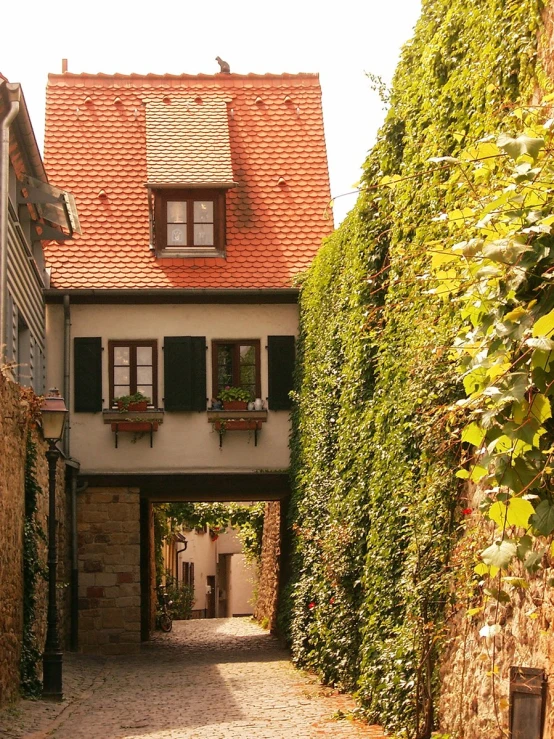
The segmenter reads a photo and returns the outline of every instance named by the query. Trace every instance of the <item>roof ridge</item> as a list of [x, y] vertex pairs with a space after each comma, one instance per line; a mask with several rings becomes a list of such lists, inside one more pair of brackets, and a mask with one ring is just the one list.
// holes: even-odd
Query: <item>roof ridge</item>
[[195, 80], [206, 81], [211, 80], [223, 83], [230, 81], [251, 80], [257, 80], [261, 81], [278, 79], [290, 81], [308, 79], [319, 80], [319, 73], [315, 72], [285, 73], [249, 73], [245, 74], [233, 73], [228, 74], [224, 73], [207, 74], [203, 73], [193, 74], [184, 73], [178, 74], [166, 73], [162, 74], [154, 73], [141, 74], [137, 73], [117, 73], [109, 74], [100, 72], [96, 73], [83, 72], [79, 73], [66, 72], [62, 73], [48, 73], [48, 81], [55, 81], [74, 82], [84, 79], [97, 80], [103, 82], [125, 80], [146, 80], [150, 81], [157, 80], [179, 80], [188, 81]]

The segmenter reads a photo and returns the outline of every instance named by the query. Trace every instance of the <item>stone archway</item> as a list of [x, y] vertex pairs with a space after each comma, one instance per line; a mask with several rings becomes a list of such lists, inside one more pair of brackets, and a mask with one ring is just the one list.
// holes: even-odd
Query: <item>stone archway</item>
[[265, 572], [260, 615], [274, 629], [277, 604], [277, 591], [283, 571], [282, 537], [284, 501], [288, 498], [289, 486], [287, 473], [249, 473], [241, 474], [82, 475], [88, 486], [78, 502], [79, 590], [79, 649], [85, 653], [126, 654], [138, 652], [141, 641], [148, 639], [152, 628], [155, 608], [152, 596], [153, 566], [153, 550], [152, 505], [156, 503], [182, 501], [229, 502], [237, 500], [271, 501], [269, 520], [272, 530], [276, 525], [278, 531], [264, 532], [266, 551], [261, 557]]

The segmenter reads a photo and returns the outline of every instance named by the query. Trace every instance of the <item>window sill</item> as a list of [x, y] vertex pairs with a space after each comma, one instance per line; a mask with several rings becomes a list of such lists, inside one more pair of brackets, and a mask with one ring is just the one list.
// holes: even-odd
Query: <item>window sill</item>
[[161, 249], [156, 252], [157, 259], [167, 259], [174, 258], [178, 259], [197, 258], [225, 258], [226, 255], [225, 251], [212, 247], [192, 247], [184, 249]]
[[213, 423], [219, 421], [229, 420], [258, 421], [263, 422], [267, 421], [268, 411], [256, 411], [240, 410], [230, 411], [220, 410], [222, 411], [207, 410], [207, 418], [208, 422]]
[[104, 424], [131, 422], [138, 422], [143, 421], [146, 423], [154, 423], [159, 424], [163, 423], [164, 414], [164, 410], [154, 410], [154, 409], [143, 411], [122, 411], [106, 409], [102, 411], [103, 420]]

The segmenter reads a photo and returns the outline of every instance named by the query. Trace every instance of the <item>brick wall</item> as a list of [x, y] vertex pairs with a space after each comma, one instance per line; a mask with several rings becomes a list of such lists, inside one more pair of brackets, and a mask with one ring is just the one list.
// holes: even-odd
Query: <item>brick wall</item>
[[126, 654], [138, 652], [141, 638], [140, 521], [140, 498], [138, 490], [125, 488], [99, 488], [87, 490], [80, 495], [78, 502], [79, 590], [79, 647], [83, 652], [102, 654]]
[[[25, 466], [28, 426], [26, 410], [21, 400], [20, 387], [0, 374], [0, 619], [0, 705], [14, 698], [19, 690], [19, 668], [23, 623], [23, 529], [25, 508], [24, 489]], [[70, 569], [69, 556], [68, 507], [64, 481], [64, 463], [59, 461], [57, 475], [57, 517], [60, 539], [58, 547], [59, 560], [58, 571], [58, 584], [68, 586]], [[48, 468], [45, 453], [47, 447], [38, 430], [34, 429], [30, 431], [37, 446], [37, 478], [42, 491], [38, 501], [38, 518], [43, 530], [47, 532], [48, 486]], [[37, 588], [36, 631], [39, 645], [43, 646], [46, 632], [47, 582], [40, 579]], [[69, 587], [60, 587], [59, 592], [59, 619], [62, 644], [66, 642], [68, 626]], [[46, 567], [46, 543], [39, 541], [39, 551], [41, 562]]]
[[257, 620], [267, 626], [270, 630], [274, 630], [276, 626], [277, 604], [279, 584], [280, 566], [281, 505], [279, 501], [270, 501], [265, 504], [263, 537], [262, 542], [262, 553], [259, 573], [258, 588], [255, 616]]

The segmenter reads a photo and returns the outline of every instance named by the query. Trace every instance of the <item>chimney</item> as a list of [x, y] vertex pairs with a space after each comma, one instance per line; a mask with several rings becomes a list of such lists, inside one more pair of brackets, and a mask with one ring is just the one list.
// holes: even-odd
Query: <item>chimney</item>
[[64, 73], [68, 71], [68, 60], [66, 59], [62, 59], [62, 73]]

